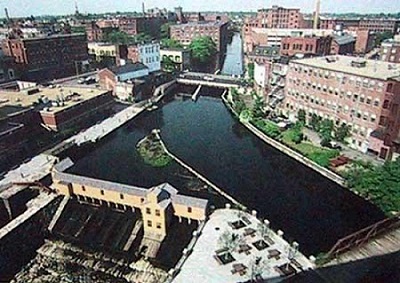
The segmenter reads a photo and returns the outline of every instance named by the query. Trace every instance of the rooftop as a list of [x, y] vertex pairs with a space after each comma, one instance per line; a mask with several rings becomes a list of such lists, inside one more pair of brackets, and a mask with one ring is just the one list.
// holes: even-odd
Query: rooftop
[[49, 35], [43, 34], [43, 36], [36, 37], [30, 38], [25, 38], [17, 39], [15, 40], [30, 41], [34, 41], [51, 39], [62, 38], [68, 38], [80, 36], [85, 36], [85, 34], [83, 33], [74, 33], [72, 34], [57, 34]]
[[0, 107], [6, 106], [21, 107], [36, 107], [40, 110], [45, 109], [46, 112], [55, 113], [76, 105], [84, 101], [88, 100], [105, 93], [107, 90], [100, 89], [92, 87], [80, 87], [76, 86], [72, 87], [62, 86], [57, 86], [45, 87], [37, 86], [20, 91], [0, 90]]
[[269, 57], [274, 56], [279, 56], [280, 54], [280, 48], [276, 46], [256, 46], [254, 50], [250, 55], [265, 56]]
[[198, 22], [190, 22], [183, 24], [173, 25], [170, 27], [180, 28], [178, 27], [195, 26], [203, 26], [214, 27], [218, 27], [222, 26], [226, 24], [226, 22], [220, 21], [214, 21], [210, 22], [206, 21], [202, 21]]
[[[281, 237], [265, 226], [263, 233], [261, 230], [261, 221], [252, 215], [232, 209], [220, 209], [211, 214], [203, 229], [199, 238], [188, 258], [184, 263], [178, 275], [173, 279], [172, 283], [189, 282], [207, 282], [212, 283], [223, 282], [227, 283], [242, 282], [250, 282], [249, 280], [258, 273], [262, 278], [271, 280], [271, 282], [279, 282], [282, 278], [277, 268], [285, 264], [289, 263], [289, 244]], [[304, 255], [298, 251], [293, 253], [294, 260], [289, 265], [297, 272], [311, 268], [313, 266]], [[239, 240], [228, 243], [236, 248], [226, 248], [226, 241], [221, 241], [227, 233], [238, 235]], [[223, 260], [228, 253], [232, 258], [225, 265]], [[239, 265], [244, 265], [244, 270], [234, 270]]]
[[351, 35], [345, 34], [347, 35], [334, 35], [334, 41], [340, 45], [343, 45], [351, 43], [356, 42], [356, 39]]
[[[341, 72], [363, 77], [367, 77], [382, 80], [395, 79], [396, 77], [400, 77], [400, 64], [395, 64], [383, 61], [369, 60], [366, 59], [348, 56], [327, 56], [323, 57], [318, 57], [303, 59], [294, 60], [291, 62], [312, 67], [325, 69], [326, 70]], [[352, 62], [358, 62], [361, 60], [366, 63], [364, 67], [356, 67], [352, 66]]]
[[147, 69], [147, 65], [146, 67], [144, 64], [137, 62], [139, 63], [130, 63], [124, 64], [126, 65], [112, 67], [110, 70], [112, 72], [116, 75], [119, 75], [127, 73], [136, 71], [141, 70]]

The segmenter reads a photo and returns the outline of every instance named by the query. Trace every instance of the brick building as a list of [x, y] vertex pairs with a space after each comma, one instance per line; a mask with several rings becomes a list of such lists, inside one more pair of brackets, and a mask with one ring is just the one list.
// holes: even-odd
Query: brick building
[[81, 123], [86, 123], [87, 119], [101, 113], [108, 111], [113, 101], [112, 99], [111, 92], [95, 88], [81, 87], [65, 87], [59, 88], [39, 87], [35, 86], [20, 91], [0, 90], [0, 100], [8, 101], [5, 105], [22, 107], [26, 109], [34, 109], [35, 112], [40, 114], [39, 120], [33, 122], [38, 126], [41, 124], [50, 129], [56, 131], [62, 130], [70, 127], [79, 125]]
[[400, 63], [400, 35], [396, 35], [393, 39], [390, 39], [383, 42], [381, 46], [380, 52], [380, 56], [381, 60], [393, 63]]
[[258, 10], [256, 17], [250, 17], [245, 19], [245, 25], [244, 23], [245, 32], [248, 32], [250, 28], [254, 27], [259, 28], [274, 28], [295, 29], [304, 27], [303, 20], [303, 16], [299, 9], [291, 8], [284, 8], [275, 5], [268, 9], [262, 9]]
[[170, 28], [170, 35], [172, 39], [176, 40], [185, 46], [189, 46], [193, 39], [203, 36], [207, 36], [211, 37], [216, 44], [218, 51], [223, 51], [226, 46], [228, 35], [228, 23], [226, 22], [216, 21], [218, 22], [190, 22], [186, 24], [172, 25]]
[[283, 56], [293, 56], [297, 54], [307, 55], [320, 56], [329, 55], [331, 51], [332, 37], [330, 36], [321, 37], [315, 36], [307, 36], [303, 37], [287, 37], [283, 38], [281, 42], [280, 53]]
[[325, 30], [317, 29], [319, 30], [307, 29], [276, 29], [256, 28], [252, 28], [250, 32], [244, 35], [243, 41], [244, 47], [244, 52], [251, 53], [256, 46], [276, 46], [280, 47], [283, 39], [289, 37], [324, 37], [329, 36], [334, 34], [334, 30]]
[[100, 70], [98, 74], [100, 86], [105, 89], [112, 91], [113, 95], [117, 97], [122, 100], [127, 100], [132, 97], [140, 95], [139, 90], [134, 88], [137, 86], [135, 85], [142, 84], [136, 80], [141, 79], [149, 75], [149, 70], [144, 64], [140, 63], [128, 63], [121, 66], [116, 66], [111, 68], [107, 68]]
[[349, 34], [345, 34], [341, 35], [334, 35], [333, 38], [331, 46], [331, 50], [330, 54], [335, 55], [350, 55], [354, 53], [356, 44], [356, 38]]
[[115, 20], [115, 26], [119, 28], [119, 30], [124, 32], [130, 35], [136, 35], [140, 33], [146, 33], [152, 36], [158, 37], [160, 29], [163, 24], [167, 23], [167, 19], [164, 17], [122, 17]]
[[400, 65], [393, 66], [386, 62], [377, 61], [345, 56], [329, 56], [290, 61], [285, 90], [285, 97], [282, 110], [290, 119], [294, 119], [300, 109], [304, 110], [309, 118], [313, 114], [323, 118], [333, 120], [336, 125], [345, 124], [351, 126], [351, 136], [348, 140], [350, 146], [363, 152], [370, 152], [383, 159], [391, 159], [397, 157], [400, 149]]
[[104, 22], [106, 21], [101, 21], [97, 22], [93, 21], [85, 25], [86, 33], [88, 42], [99, 42], [104, 41], [107, 39], [107, 35], [112, 32], [117, 31], [118, 31], [118, 27], [114, 26], [114, 24], [110, 21]]
[[373, 32], [390, 32], [395, 33], [399, 32], [400, 24], [400, 19], [388, 19], [380, 18], [376, 19], [372, 18], [367, 18], [363, 19], [357, 18], [321, 18], [319, 23], [320, 29], [336, 29], [338, 26], [342, 29], [353, 31], [363, 30], [367, 30]]
[[358, 54], [365, 54], [371, 51], [374, 47], [375, 41], [375, 37], [376, 39], [375, 33], [368, 30], [359, 30], [357, 31], [356, 32], [356, 37], [355, 52]]
[[5, 55], [13, 57], [17, 66], [21, 71], [21, 77], [28, 80], [42, 81], [75, 74], [82, 71], [88, 59], [88, 53], [86, 37], [84, 34], [64, 34], [60, 35], [55, 35], [37, 38], [14, 38], [4, 39], [2, 43], [2, 48]]

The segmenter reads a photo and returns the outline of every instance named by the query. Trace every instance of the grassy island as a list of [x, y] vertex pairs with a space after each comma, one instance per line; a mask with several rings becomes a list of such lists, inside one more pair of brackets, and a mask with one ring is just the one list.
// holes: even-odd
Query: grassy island
[[136, 147], [139, 153], [143, 159], [145, 163], [150, 165], [154, 167], [164, 167], [170, 164], [172, 159], [165, 151], [158, 136], [154, 132], [139, 141]]

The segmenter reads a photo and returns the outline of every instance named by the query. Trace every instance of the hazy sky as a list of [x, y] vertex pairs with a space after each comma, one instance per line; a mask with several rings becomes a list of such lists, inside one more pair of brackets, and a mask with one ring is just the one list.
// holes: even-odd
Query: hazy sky
[[[297, 7], [306, 12], [311, 12], [313, 8], [315, 0], [273, 0], [269, 1], [263, 0], [144, 0], [146, 8], [156, 7], [172, 9], [175, 6], [181, 5], [185, 11], [202, 11], [206, 10], [223, 11], [244, 11], [255, 10], [273, 5], [278, 5], [288, 7]], [[7, 7], [11, 16], [22, 16], [52, 14], [70, 14], [74, 12], [74, 0], [0, 0], [0, 17], [4, 17], [4, 8]], [[322, 5], [321, 8], [322, 12], [358, 12], [362, 13], [367, 12], [375, 13], [384, 12], [400, 12], [400, 2], [397, 0], [321, 0]], [[80, 11], [94, 13], [98, 12], [133, 11], [141, 11], [141, 0], [77, 0]]]

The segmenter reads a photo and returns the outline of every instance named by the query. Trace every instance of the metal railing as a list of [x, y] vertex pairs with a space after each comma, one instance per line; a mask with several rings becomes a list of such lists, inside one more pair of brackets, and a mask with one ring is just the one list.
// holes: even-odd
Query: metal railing
[[334, 258], [341, 254], [350, 250], [364, 245], [378, 236], [384, 233], [400, 227], [400, 213], [398, 213], [391, 217], [385, 219], [367, 227], [362, 229], [339, 240], [336, 243], [327, 254], [327, 258]]

